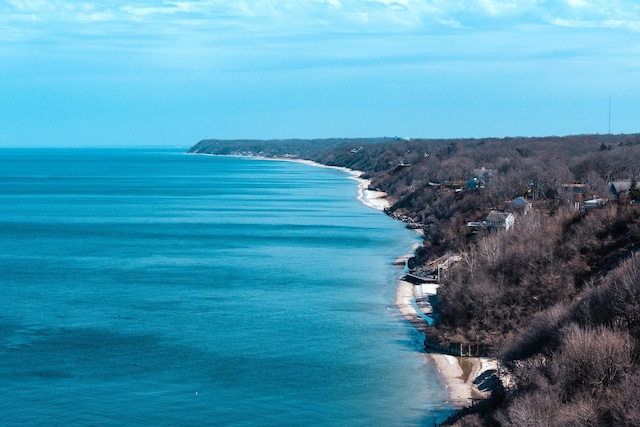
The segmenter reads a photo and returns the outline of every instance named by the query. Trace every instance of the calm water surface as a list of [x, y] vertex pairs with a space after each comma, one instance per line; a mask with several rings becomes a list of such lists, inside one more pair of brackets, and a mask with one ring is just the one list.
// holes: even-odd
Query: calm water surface
[[363, 207], [356, 199], [356, 184], [343, 172], [289, 162], [188, 155], [175, 150], [3, 149], [0, 153], [0, 415], [3, 425], [386, 425], [430, 425], [451, 413], [435, 369], [420, 351], [420, 338], [394, 309], [394, 279], [399, 273], [391, 261], [409, 251], [417, 236], [378, 211]]

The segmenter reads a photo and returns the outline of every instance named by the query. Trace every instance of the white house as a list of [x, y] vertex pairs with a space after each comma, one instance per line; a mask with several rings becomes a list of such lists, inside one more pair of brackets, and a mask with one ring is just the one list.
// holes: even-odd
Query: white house
[[504, 229], [508, 231], [514, 224], [515, 219], [512, 213], [505, 212], [491, 211], [484, 221], [480, 222], [470, 222], [466, 224], [470, 227], [474, 227], [485, 228], [490, 231], [494, 232], [500, 229]]
[[505, 212], [491, 211], [485, 221], [486, 227], [490, 229], [499, 229], [501, 228], [507, 230], [507, 231], [513, 226], [515, 219], [513, 214]]

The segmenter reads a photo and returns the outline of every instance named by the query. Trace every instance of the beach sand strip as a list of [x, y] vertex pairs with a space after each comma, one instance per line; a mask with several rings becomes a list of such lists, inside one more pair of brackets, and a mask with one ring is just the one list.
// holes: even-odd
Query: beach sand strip
[[[491, 395], [489, 391], [482, 389], [483, 385], [478, 379], [487, 371], [497, 369], [497, 363], [494, 359], [474, 357], [461, 357], [430, 352], [426, 355], [433, 360], [448, 393], [453, 408], [459, 409], [470, 406], [475, 400], [487, 398]], [[438, 284], [415, 284], [399, 279], [397, 283], [396, 305], [400, 312], [412, 325], [416, 330], [424, 333], [429, 326], [428, 322], [416, 312], [416, 305], [424, 315], [430, 316], [433, 310], [428, 298], [437, 294]], [[402, 257], [395, 261], [398, 265]]]

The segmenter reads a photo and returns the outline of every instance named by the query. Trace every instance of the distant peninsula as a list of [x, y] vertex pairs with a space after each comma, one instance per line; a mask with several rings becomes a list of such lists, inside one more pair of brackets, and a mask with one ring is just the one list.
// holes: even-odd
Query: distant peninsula
[[437, 296], [430, 299], [434, 324], [425, 331], [425, 349], [458, 357], [490, 357], [499, 361], [499, 368], [484, 374], [491, 375], [491, 397], [468, 406], [445, 423], [449, 425], [495, 426], [520, 426], [534, 420], [540, 425], [640, 425], [640, 223], [640, 134], [456, 139], [375, 138], [260, 140], [203, 140], [188, 151], [192, 153], [294, 158], [361, 171], [371, 190], [387, 193], [392, 201], [385, 213], [424, 233], [423, 243], [408, 262], [412, 282], [437, 285]]

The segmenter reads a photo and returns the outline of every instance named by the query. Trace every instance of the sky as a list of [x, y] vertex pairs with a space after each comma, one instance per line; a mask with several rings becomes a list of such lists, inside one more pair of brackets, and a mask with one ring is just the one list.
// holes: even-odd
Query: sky
[[207, 138], [233, 139], [248, 138], [268, 139], [346, 137], [473, 138], [640, 132], [640, 3], [635, 0], [206, 0], [195, 1], [115, 0], [0, 0], [0, 146], [189, 146]]

